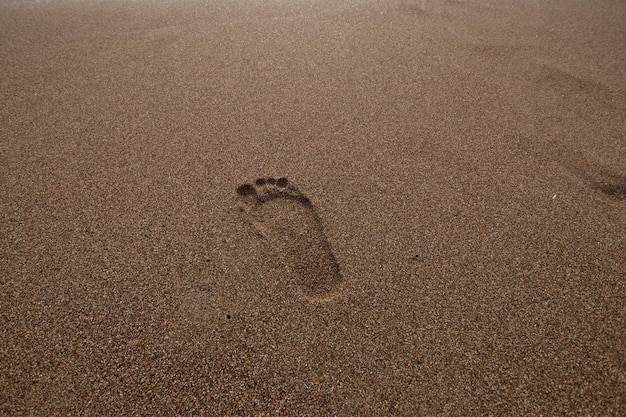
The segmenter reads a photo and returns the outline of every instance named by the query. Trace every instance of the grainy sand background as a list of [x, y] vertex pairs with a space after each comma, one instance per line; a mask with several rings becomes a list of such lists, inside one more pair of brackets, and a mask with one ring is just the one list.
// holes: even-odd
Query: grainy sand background
[[[510, 0], [425, 1], [340, 0], [88, 1], [0, 1], [0, 414], [13, 416], [254, 415], [426, 416], [495, 415], [614, 416], [626, 414], [626, 1]], [[341, 271], [342, 283], [326, 301], [311, 301], [299, 293], [294, 267], [282, 247], [256, 234], [237, 207], [237, 186], [265, 176], [286, 177], [310, 199]]]

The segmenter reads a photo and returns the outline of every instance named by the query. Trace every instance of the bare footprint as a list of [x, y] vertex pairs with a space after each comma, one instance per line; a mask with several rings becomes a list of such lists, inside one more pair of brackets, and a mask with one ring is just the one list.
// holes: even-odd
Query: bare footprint
[[611, 198], [618, 200], [626, 200], [626, 175], [619, 175], [611, 172], [606, 169], [599, 167], [599, 164], [593, 165], [589, 163], [584, 164], [580, 163], [577, 166], [572, 163], [566, 165], [569, 170], [582, 179], [592, 188], [601, 192]]
[[238, 187], [237, 192], [241, 202], [240, 208], [259, 235], [277, 247], [287, 263], [297, 275], [296, 280], [300, 287], [308, 298], [319, 300], [329, 299], [336, 294], [342, 281], [340, 269], [324, 232], [321, 221], [312, 202], [285, 178], [259, 178], [252, 184], [245, 184]]

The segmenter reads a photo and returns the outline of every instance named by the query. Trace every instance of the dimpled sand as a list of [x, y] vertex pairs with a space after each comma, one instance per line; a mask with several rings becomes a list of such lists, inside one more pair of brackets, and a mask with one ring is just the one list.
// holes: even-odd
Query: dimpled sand
[[453, 0], [218, 0], [214, 1], [132, 0], [2, 0], [0, 10], [0, 415], [15, 416], [527, 416], [617, 416], [626, 414], [626, 66], [626, 1]]

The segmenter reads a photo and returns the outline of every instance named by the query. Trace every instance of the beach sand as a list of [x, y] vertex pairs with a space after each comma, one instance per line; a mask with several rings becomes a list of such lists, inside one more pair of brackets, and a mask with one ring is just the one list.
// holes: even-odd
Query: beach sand
[[626, 414], [626, 2], [619, 0], [479, 0], [451, 1], [301, 0], [149, 1], [0, 1], [0, 415], [171, 416], [461, 416], [478, 415], [614, 416]]

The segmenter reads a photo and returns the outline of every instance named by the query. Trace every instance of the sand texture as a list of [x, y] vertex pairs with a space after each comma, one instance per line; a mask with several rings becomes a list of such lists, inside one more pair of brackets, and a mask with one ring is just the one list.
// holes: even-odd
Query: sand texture
[[336, 0], [39, 0], [0, 0], [0, 416], [626, 416], [626, 2], [619, 0]]

